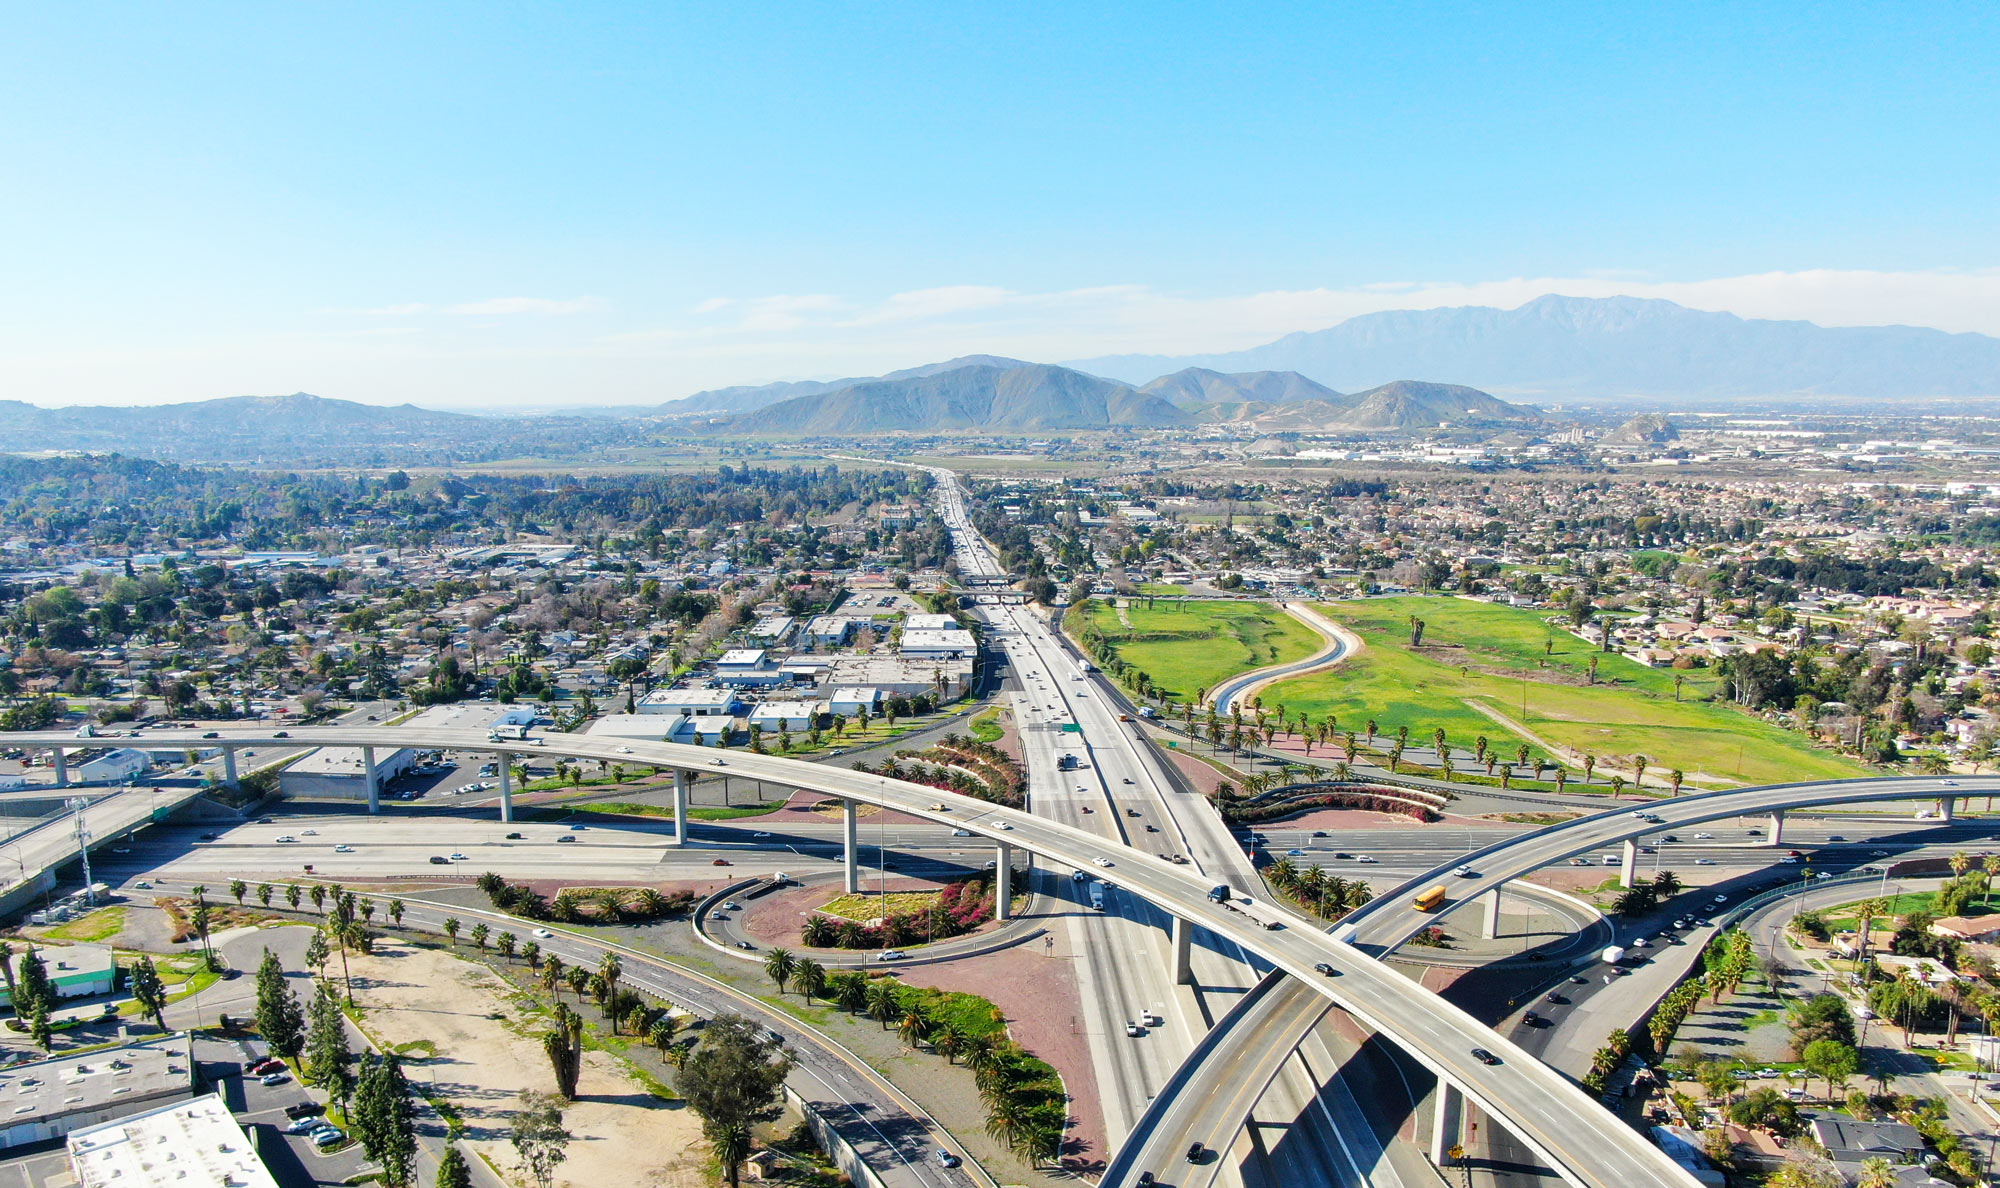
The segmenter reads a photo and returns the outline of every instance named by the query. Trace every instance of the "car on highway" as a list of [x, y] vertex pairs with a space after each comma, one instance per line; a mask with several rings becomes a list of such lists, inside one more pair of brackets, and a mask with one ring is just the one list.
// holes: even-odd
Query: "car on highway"
[[1569, 860], [1569, 865], [1576, 867], [1586, 867], [1592, 865], [1591, 859], [1584, 857], [1574, 857]]
[[1846, 842], [1847, 838], [1843, 835], [1837, 834], [1831, 834], [1827, 839], [1828, 842]]
[[1160, 832], [1159, 831], [1158, 827], [1149, 823], [1144, 826], [1145, 832], [1154, 833]]
[[753, 838], [762, 839], [772, 837], [771, 833], [767, 831], [761, 831], [753, 833]]
[[556, 839], [556, 844], [570, 843], [574, 844], [577, 840], [573, 834], [561, 834]]
[[469, 861], [468, 857], [461, 852], [455, 852], [450, 855], [451, 860], [455, 862]]
[[712, 859], [711, 866], [728, 866], [732, 865], [729, 860], [722, 858]]
[[709, 766], [722, 767], [727, 765], [725, 760], [718, 758], [709, 761]]
[[1712, 840], [1715, 836], [1710, 832], [1697, 832], [1694, 836], [1696, 840]]
[[1466, 878], [1476, 877], [1476, 873], [1473, 868], [1468, 865], [1461, 865], [1455, 869], [1454, 873], [1457, 877]]
[[537, 928], [532, 931], [533, 937], [544, 939], [552, 937], [552, 932], [545, 928]]
[[297, 838], [291, 835], [280, 835], [273, 840], [277, 843], [285, 844], [297, 842]]
[[1005, 831], [1012, 831], [1013, 827], [1009, 822], [1001, 821], [996, 823], [998, 829]]
[[1088, 873], [1081, 870], [1077, 870], [1072, 873], [1072, 881], [1080, 883], [1088, 881], [1091, 877]]
[[1085, 814], [1090, 814], [1094, 811], [1090, 805], [1080, 806], [1080, 811]]
[[1315, 963], [1314, 970], [1327, 977], [1338, 976], [1338, 972], [1330, 963], [1324, 962]]
[[971, 830], [959, 828], [951, 831], [951, 836], [958, 837], [968, 837], [972, 836]]
[[1190, 1146], [1185, 1157], [1185, 1161], [1190, 1164], [1199, 1164], [1208, 1152], [1202, 1143], [1197, 1141]]
[[934, 1154], [935, 1161], [939, 1167], [948, 1169], [960, 1166], [961, 1162], [960, 1157], [943, 1148], [937, 1148]]
[[1294, 848], [1286, 851], [1288, 856], [1301, 857], [1306, 855], [1306, 851], [1302, 849]]
[[137, 889], [152, 889], [153, 884], [147, 880], [138, 880], [132, 885]]
[[450, 865], [450, 859], [440, 855], [433, 855], [429, 857], [429, 863], [435, 865]]
[[1128, 1020], [1125, 1025], [1125, 1028], [1127, 1036], [1136, 1038], [1144, 1035], [1144, 1030], [1136, 1021]]
[[1531, 1027], [1538, 1027], [1542, 1025], [1542, 1018], [1534, 1011], [1530, 1010], [1523, 1013], [1521, 1021], [1524, 1025]]
[[203, 733], [201, 737], [205, 739], [215, 739], [221, 737], [218, 731], [209, 731]]
[[1355, 857], [1355, 861], [1359, 863], [1370, 864], [1376, 863], [1376, 859], [1370, 855], [1362, 854]]
[[1473, 1048], [1470, 1053], [1484, 1064], [1491, 1066], [1500, 1064], [1501, 1060], [1491, 1052], [1483, 1048]]
[[1713, 859], [1702, 857], [1695, 860], [1695, 865], [1711, 866], [1716, 864]]
[[1098, 856], [1092, 859], [1093, 863], [1098, 866], [1104, 868], [1108, 868], [1114, 865], [1112, 860], [1102, 856]]
[[347, 844], [339, 844], [334, 847], [336, 853], [351, 853], [355, 852], [355, 848], [351, 845]]
[[735, 901], [732, 900], [723, 902], [722, 907], [727, 910], [735, 911], [739, 911], [743, 910], [741, 904]]
[[907, 955], [902, 949], [887, 949], [874, 959], [879, 963], [905, 959]]
[[950, 811], [946, 805], [941, 802], [932, 802], [926, 806], [928, 811], [937, 812], [943, 812]]
[[505, 835], [505, 840], [524, 840], [526, 836], [522, 833], [517, 831], [515, 832], [510, 832]]
[[746, 940], [740, 940], [736, 942], [736, 947], [745, 951], [755, 951], [755, 945]]

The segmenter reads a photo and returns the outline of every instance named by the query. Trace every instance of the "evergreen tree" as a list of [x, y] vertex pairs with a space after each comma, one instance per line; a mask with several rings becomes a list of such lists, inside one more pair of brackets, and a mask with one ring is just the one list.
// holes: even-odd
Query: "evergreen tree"
[[167, 992], [151, 956], [142, 956], [133, 968], [131, 976], [131, 987], [133, 998], [144, 1013], [152, 1017], [162, 1031], [166, 1030], [163, 1012], [167, 999]]
[[353, 1060], [345, 1029], [345, 1021], [338, 995], [330, 982], [321, 980], [311, 1007], [305, 1045], [305, 1080], [323, 1090], [336, 1102], [344, 1100], [350, 1089], [350, 1066]]
[[255, 1019], [260, 1032], [273, 1052], [287, 1059], [295, 1059], [303, 1046], [303, 1021], [297, 995], [287, 986], [280, 961], [267, 948], [257, 971]]
[[433, 1188], [471, 1188], [469, 1168], [463, 1155], [456, 1145], [448, 1144], [439, 1165], [434, 1182]]

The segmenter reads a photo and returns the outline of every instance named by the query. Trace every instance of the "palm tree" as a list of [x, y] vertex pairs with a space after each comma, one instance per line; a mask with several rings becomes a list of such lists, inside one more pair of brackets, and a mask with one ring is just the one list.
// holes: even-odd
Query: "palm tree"
[[1855, 1188], [1894, 1188], [1898, 1178], [1894, 1167], [1887, 1158], [1877, 1156], [1864, 1159], [1861, 1164]]
[[1642, 754], [1635, 754], [1633, 759], [1634, 773], [1634, 783], [1635, 787], [1643, 786], [1644, 776], [1649, 764], [1647, 757]]
[[866, 991], [868, 1015], [882, 1025], [882, 1030], [887, 1030], [889, 1023], [897, 1019], [903, 1012], [893, 983], [885, 980], [874, 984]]
[[1584, 755], [1582, 758], [1582, 765], [1586, 784], [1590, 783], [1596, 764], [1596, 758], [1592, 755]]
[[777, 987], [780, 994], [785, 993], [787, 985], [796, 967], [794, 958], [786, 948], [775, 947], [768, 952], [764, 965], [765, 971]]
[[802, 958], [797, 961], [793, 974], [804, 998], [809, 1002], [816, 997], [823, 997], [827, 991], [828, 977], [825, 967], [817, 961], [810, 958]]
[[1679, 796], [1685, 776], [1684, 772], [1679, 769], [1671, 769], [1668, 778], [1671, 794], [1675, 796]]
[[1963, 851], [1956, 851], [1949, 857], [1948, 863], [1955, 876], [1962, 876], [1972, 863], [1972, 857]]
[[965, 1035], [956, 1025], [946, 1025], [932, 1040], [932, 1046], [936, 1052], [946, 1056], [949, 1063], [956, 1063], [955, 1058], [959, 1052], [963, 1050]]
[[927, 1020], [917, 1011], [913, 1009], [907, 1011], [898, 1025], [899, 1037], [905, 1045], [915, 1049], [923, 1038], [927, 1027]]
[[860, 1013], [868, 1004], [868, 989], [866, 980], [862, 975], [849, 972], [839, 976], [835, 990], [835, 1000], [842, 1009], [852, 1013]]
[[1029, 1114], [1024, 1102], [1016, 1095], [1008, 1094], [995, 1102], [990, 1110], [985, 1128], [987, 1133], [1010, 1148], [1018, 1146], [1024, 1137], [1030, 1125]]
[[597, 976], [603, 981], [605, 988], [603, 1003], [607, 1006], [607, 1016], [616, 1003], [618, 983], [622, 975], [622, 963], [616, 953], [608, 952], [600, 959]]

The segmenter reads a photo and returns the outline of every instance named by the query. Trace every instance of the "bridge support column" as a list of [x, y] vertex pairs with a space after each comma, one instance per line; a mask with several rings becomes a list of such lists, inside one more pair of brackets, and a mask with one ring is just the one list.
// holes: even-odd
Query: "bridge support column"
[[373, 747], [364, 746], [361, 750], [366, 788], [367, 812], [376, 815], [380, 810], [380, 785]]
[[844, 878], [844, 889], [847, 894], [859, 893], [860, 888], [858, 862], [858, 831], [857, 802], [847, 798], [842, 803]]
[[675, 769], [673, 776], [673, 806], [675, 829], [673, 845], [678, 846], [686, 846], [688, 839], [688, 804], [690, 780], [690, 773], [682, 769]]
[[1172, 977], [1174, 984], [1191, 984], [1191, 936], [1193, 929], [1187, 920], [1179, 916], [1173, 916], [1171, 927], [1171, 942], [1173, 953]]
[[1005, 843], [1000, 843], [997, 848], [995, 895], [995, 919], [1003, 922], [1011, 919], [1011, 899], [1012, 889], [1011, 866], [1012, 847]]
[[501, 819], [504, 824], [513, 822], [511, 754], [496, 753], [496, 768], [498, 772], [501, 803]]
[[1434, 1099], [1430, 1156], [1434, 1165], [1440, 1168], [1448, 1166], [1452, 1163], [1451, 1151], [1460, 1144], [1463, 1126], [1464, 1100], [1462, 1093], [1454, 1083], [1440, 1077]]
[[1487, 939], [1499, 939], [1501, 932], [1501, 909], [1502, 885], [1496, 884], [1484, 897], [1485, 902], [1483, 936]]
[[1956, 799], [1949, 797], [1939, 799], [1939, 820], [1948, 823], [1954, 820]]
[[1620, 873], [1620, 883], [1622, 887], [1631, 888], [1636, 884], [1637, 874], [1638, 845], [1635, 839], [1627, 839], [1622, 843]]
[[1769, 845], [1776, 846], [1783, 844], [1783, 835], [1785, 820], [1785, 813], [1781, 808], [1770, 813], [1768, 828]]
[[222, 751], [224, 763], [225, 778], [224, 782], [226, 786], [233, 787], [238, 786], [238, 775], [234, 748], [223, 746]]
[[67, 760], [65, 748], [56, 747], [52, 749], [55, 769], [55, 787], [64, 788], [68, 786]]

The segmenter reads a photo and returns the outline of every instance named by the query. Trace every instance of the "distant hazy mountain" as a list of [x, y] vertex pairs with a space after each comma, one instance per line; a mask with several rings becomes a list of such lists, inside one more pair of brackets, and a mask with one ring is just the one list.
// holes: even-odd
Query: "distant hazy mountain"
[[1405, 429], [1446, 425], [1501, 423], [1530, 424], [1544, 420], [1538, 410], [1500, 400], [1487, 393], [1465, 386], [1400, 380], [1354, 395], [1342, 416], [1342, 425], [1372, 429]]
[[261, 462], [287, 466], [329, 464], [415, 464], [480, 460], [599, 445], [628, 438], [634, 432], [615, 420], [573, 417], [495, 418], [429, 410], [410, 405], [378, 406], [297, 393], [288, 396], [223, 398], [176, 404], [132, 407], [76, 406], [48, 409], [16, 401], [0, 401], [0, 439], [11, 448], [115, 452], [162, 459]]
[[1761, 320], [1689, 309], [1667, 301], [1620, 297], [1596, 299], [1548, 295], [1513, 310], [1479, 307], [1386, 312], [1355, 317], [1326, 330], [1292, 334], [1264, 346], [1221, 354], [1182, 356], [1114, 356], [1074, 361], [1070, 366], [1130, 382], [1192, 366], [1224, 372], [1292, 370], [1339, 390], [1363, 388], [1404, 375], [1431, 375], [1505, 393], [1557, 398], [1645, 395], [1694, 398], [1820, 395], [1868, 397], [2000, 395], [2000, 338], [1901, 326], [1829, 328], [1806, 322]]
[[1228, 374], [1197, 367], [1191, 367], [1153, 380], [1142, 387], [1141, 392], [1162, 397], [1182, 407], [1201, 405], [1252, 402], [1287, 404], [1305, 400], [1340, 401], [1342, 395], [1295, 372], [1266, 371], [1237, 374]]
[[757, 434], [849, 434], [892, 431], [1074, 430], [1175, 425], [1190, 419], [1169, 401], [1112, 381], [1048, 364], [979, 364], [913, 369], [899, 377], [861, 382], [834, 391], [800, 396], [718, 423], [722, 432]]
[[1605, 444], [1656, 444], [1679, 440], [1678, 429], [1666, 415], [1659, 413], [1645, 413], [1633, 417], [1605, 436], [1602, 440]]
[[925, 377], [968, 366], [1018, 367], [1026, 365], [1023, 361], [988, 355], [972, 355], [891, 373], [878, 377], [859, 377], [829, 381], [792, 381], [753, 386], [734, 386], [701, 392], [660, 405], [653, 412], [672, 416], [749, 412], [792, 399], [840, 390], [876, 379], [891, 380]]

